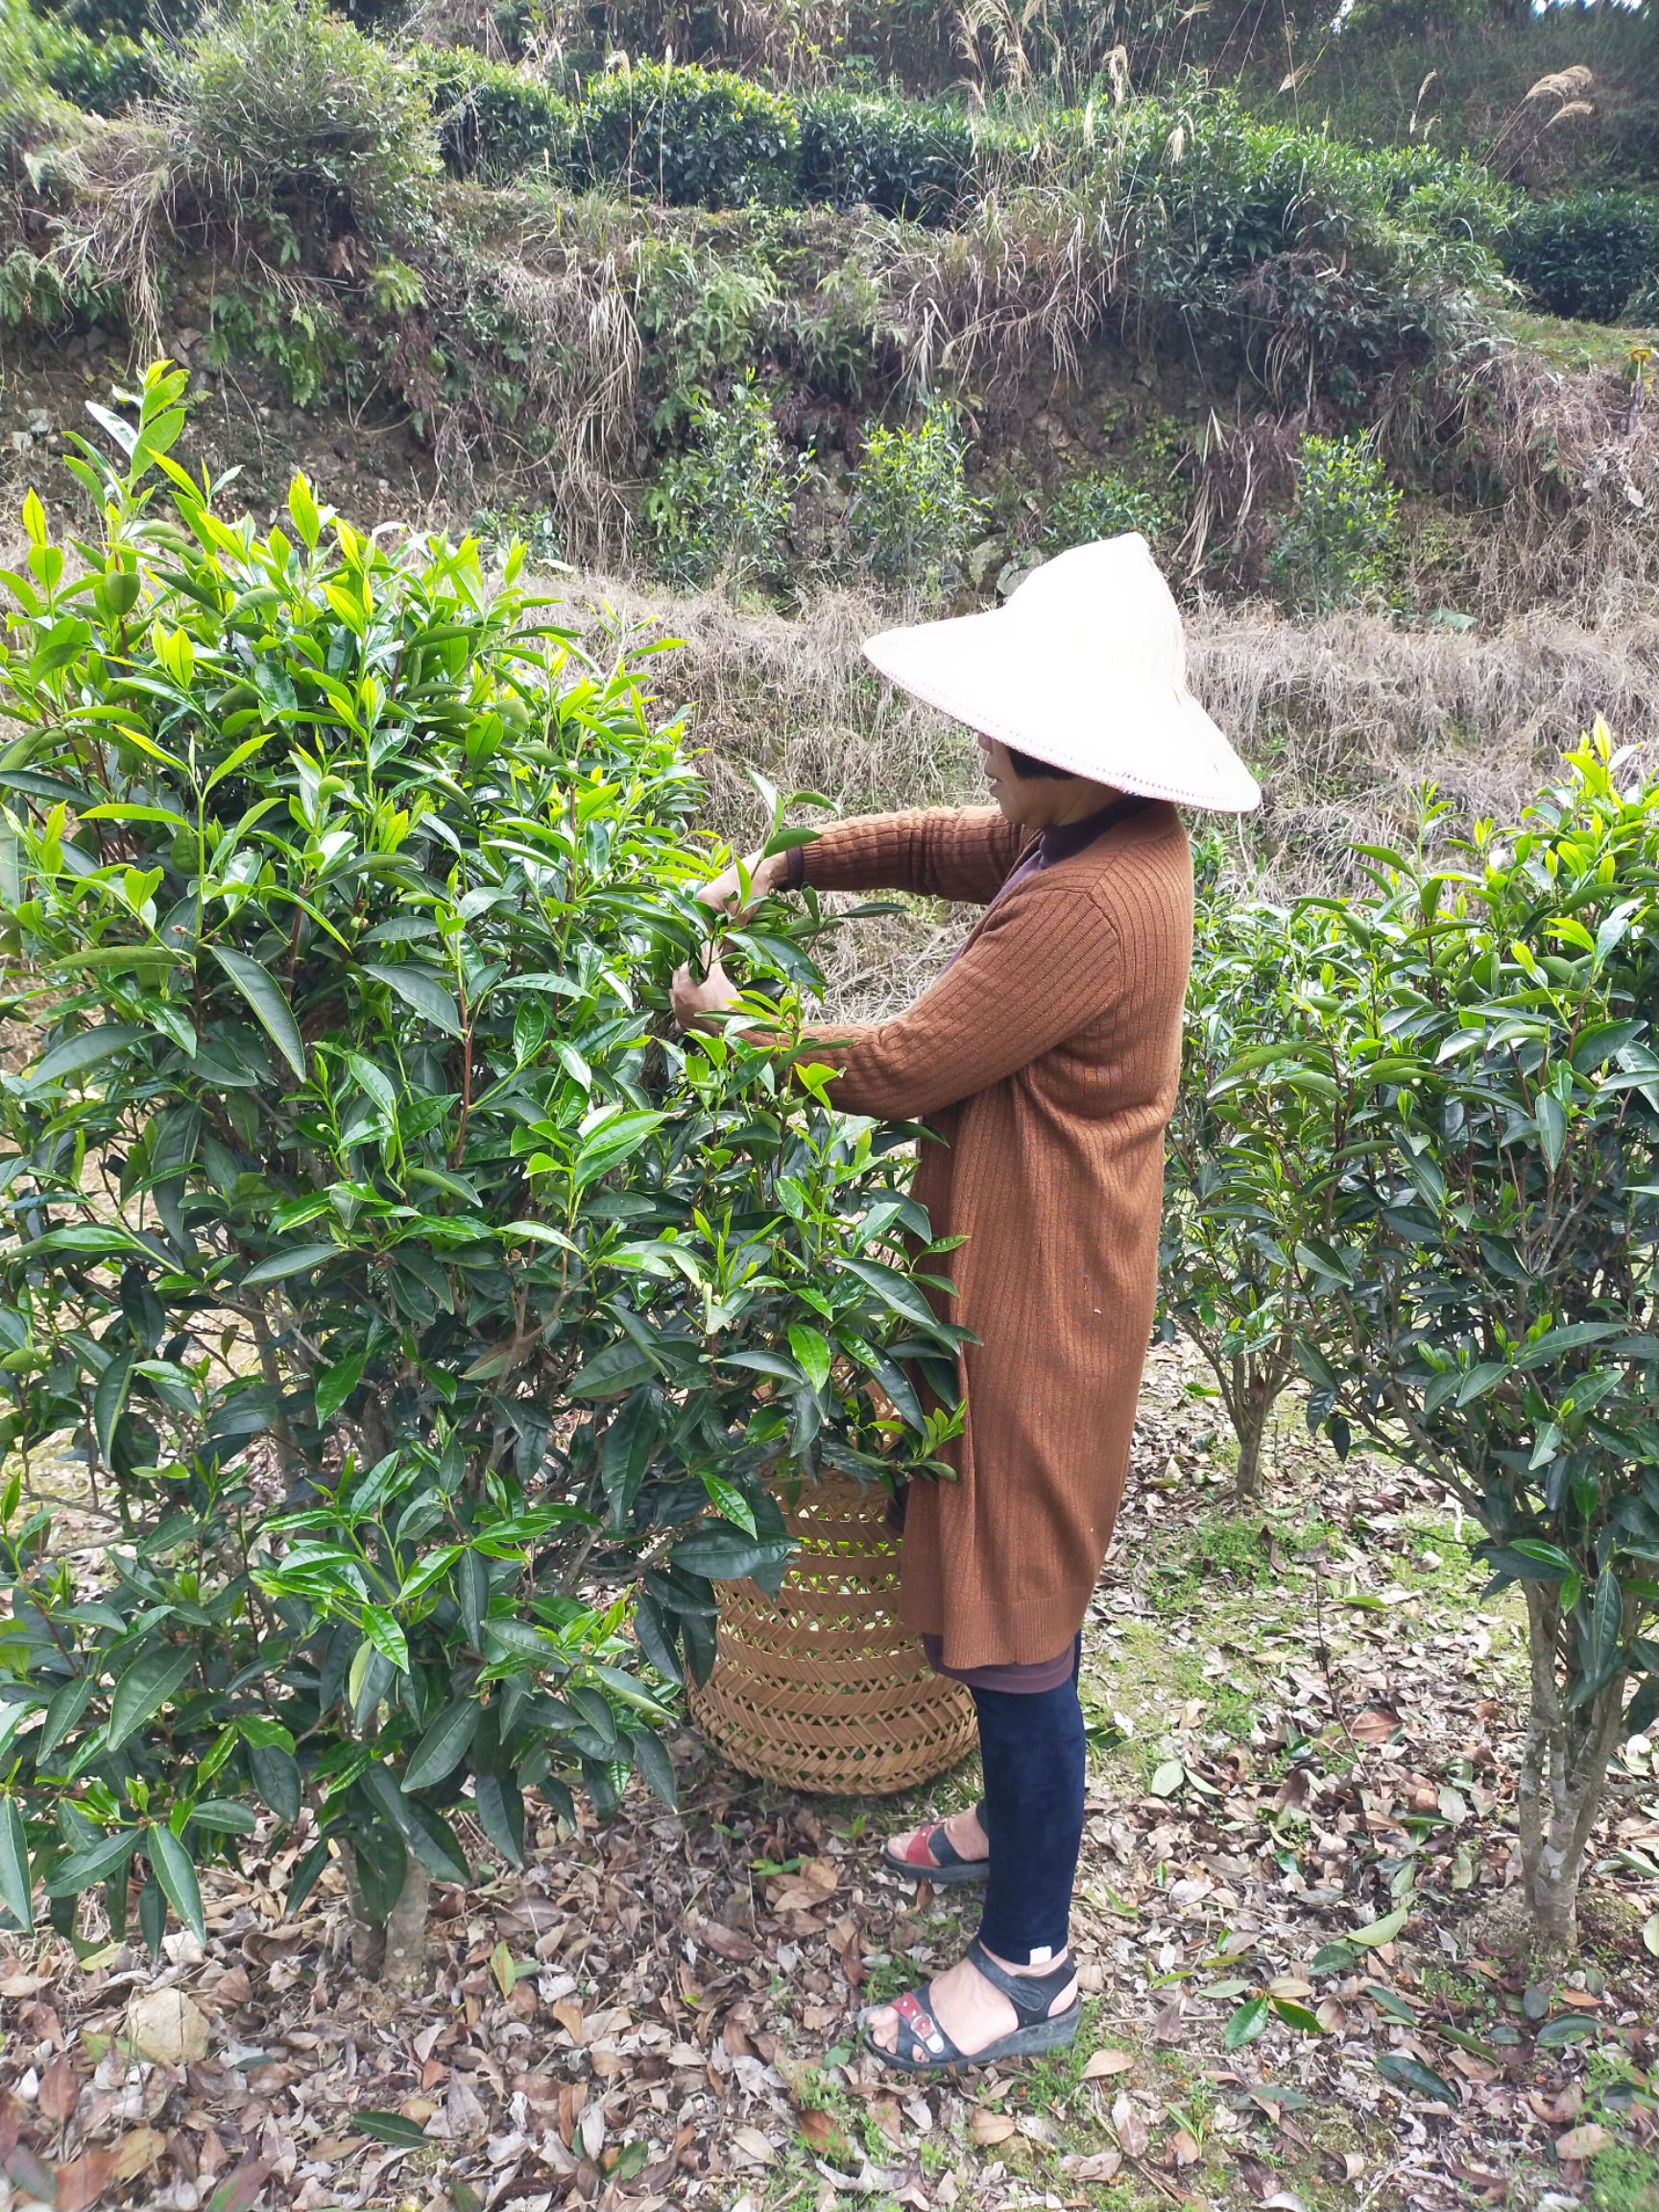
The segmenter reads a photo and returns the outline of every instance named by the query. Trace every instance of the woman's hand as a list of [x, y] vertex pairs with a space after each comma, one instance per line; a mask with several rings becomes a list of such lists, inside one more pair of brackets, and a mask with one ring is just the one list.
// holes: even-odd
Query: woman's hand
[[740, 993], [718, 962], [713, 962], [705, 975], [698, 976], [689, 966], [682, 967], [673, 977], [671, 989], [672, 1011], [681, 1030], [718, 1028], [717, 1017], [737, 1004]]
[[734, 863], [700, 888], [697, 898], [705, 904], [740, 920], [758, 902], [786, 886], [788, 860], [787, 852], [764, 857], [756, 852], [741, 864], [749, 878], [750, 894], [747, 902], [743, 901], [738, 863]]

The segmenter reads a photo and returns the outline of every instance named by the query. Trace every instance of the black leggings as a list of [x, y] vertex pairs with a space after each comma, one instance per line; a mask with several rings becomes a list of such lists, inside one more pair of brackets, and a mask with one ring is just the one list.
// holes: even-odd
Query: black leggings
[[974, 1687], [984, 1781], [983, 1823], [990, 1847], [990, 1863], [979, 1936], [987, 1950], [1011, 1965], [1044, 1964], [1067, 1947], [1070, 1903], [1082, 1835], [1086, 1766], [1084, 1727], [1077, 1688], [1077, 1658], [1070, 1678], [1055, 1688], [1029, 1694]]

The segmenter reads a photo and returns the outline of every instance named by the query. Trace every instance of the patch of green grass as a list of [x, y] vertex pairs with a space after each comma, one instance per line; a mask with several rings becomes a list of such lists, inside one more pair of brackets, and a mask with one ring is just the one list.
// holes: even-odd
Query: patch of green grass
[[1659, 2202], [1659, 2159], [1652, 2152], [1629, 2143], [1619, 2143], [1597, 2155], [1590, 2168], [1591, 2200], [1597, 2212], [1651, 2212]]
[[1053, 2115], [1080, 2087], [1087, 2059], [1104, 2038], [1098, 2032], [1101, 2008], [1097, 1998], [1084, 2001], [1077, 2035], [1070, 2047], [1030, 2059], [1010, 2085], [1010, 2093], [1022, 2105]]
[[1328, 1543], [1335, 1532], [1315, 1514], [1297, 1521], [1278, 1520], [1258, 1510], [1247, 1514], [1218, 1511], [1205, 1514], [1174, 1532], [1149, 1554], [1145, 1571], [1146, 1594], [1157, 1612], [1169, 1615], [1193, 1613], [1201, 1603], [1208, 1612], [1220, 1598], [1259, 1591], [1282, 1580], [1282, 1568], [1274, 1559], [1301, 1559]]
[[1521, 347], [1560, 368], [1578, 369], [1599, 367], [1626, 368], [1633, 347], [1651, 340], [1651, 332], [1629, 326], [1563, 320], [1524, 310], [1505, 310], [1494, 316], [1501, 329]]
[[888, 2003], [900, 1995], [915, 1982], [917, 1970], [909, 1960], [878, 1957], [868, 1962], [865, 1982], [859, 1993], [863, 2006], [877, 2006]]
[[1490, 1995], [1481, 1984], [1470, 1977], [1460, 1976], [1441, 1964], [1430, 1962], [1421, 1967], [1420, 1985], [1425, 1999], [1457, 2012], [1483, 2014], [1491, 2010]]

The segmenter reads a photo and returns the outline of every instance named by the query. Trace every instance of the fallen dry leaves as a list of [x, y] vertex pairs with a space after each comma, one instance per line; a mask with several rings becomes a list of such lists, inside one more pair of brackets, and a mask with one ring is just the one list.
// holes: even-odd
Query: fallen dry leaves
[[[1034, 2202], [1282, 2207], [1369, 2203], [1372, 2212], [1448, 2212], [1502, 2199], [1522, 2166], [1557, 2190], [1603, 2148], [1607, 2117], [1585, 2097], [1585, 2045], [1539, 2046], [1546, 2021], [1579, 2014], [1638, 2077], [1652, 2061], [1659, 1964], [1638, 1936], [1659, 1901], [1640, 1856], [1659, 1849], [1659, 1809], [1639, 1778], [1615, 1792], [1593, 1894], [1620, 1899], [1631, 1922], [1597, 1922], [1598, 1981], [1540, 1994], [1469, 1932], [1515, 1880], [1509, 1819], [1513, 1645], [1507, 1622], [1402, 1583], [1425, 1548], [1412, 1521], [1426, 1501], [1396, 1470], [1286, 1454], [1275, 1479], [1288, 1506], [1261, 1541], [1280, 1561], [1245, 1644], [1215, 1611], [1209, 1569], [1176, 1603], [1155, 1601], [1178, 1539], [1205, 1505], [1204, 1405], [1183, 1397], [1181, 1368], [1161, 1355], [1137, 1444], [1138, 1483], [1087, 1631], [1091, 1721], [1122, 1743], [1094, 1774], [1075, 1929], [1091, 2046], [1036, 2073], [1000, 2069], [955, 2082], [892, 2078], [855, 2046], [864, 1987], [925, 1981], [961, 1953], [974, 1900], [919, 1893], [877, 1865], [878, 1838], [921, 1810], [905, 1800], [855, 1834], [837, 1809], [748, 1785], [681, 1739], [682, 1815], [635, 1791], [614, 1822], [570, 1834], [542, 1819], [528, 1872], [436, 1892], [428, 1984], [402, 2000], [361, 1984], [339, 1957], [337, 1875], [295, 1922], [281, 1912], [295, 1844], [249, 1856], [243, 1875], [209, 1880], [207, 1945], [173, 1933], [156, 1965], [138, 1949], [0, 1941], [0, 2169], [16, 2200], [97, 2212], [552, 2212], [594, 2202], [605, 2212], [857, 2212], [865, 2202], [991, 2212]], [[1323, 2034], [1270, 2032], [1230, 2053], [1221, 2038], [1244, 1989], [1317, 2011]], [[1311, 1971], [1319, 1949], [1388, 1917], [1402, 1868], [1416, 1881], [1402, 1931], [1333, 1973]], [[1376, 2071], [1381, 2055], [1428, 2069], [1458, 2102], [1441, 2107]], [[1166, 1690], [1139, 1679], [1148, 1637], [1174, 1665]], [[1327, 1530], [1311, 1562], [1295, 1527], [1315, 1511]]]

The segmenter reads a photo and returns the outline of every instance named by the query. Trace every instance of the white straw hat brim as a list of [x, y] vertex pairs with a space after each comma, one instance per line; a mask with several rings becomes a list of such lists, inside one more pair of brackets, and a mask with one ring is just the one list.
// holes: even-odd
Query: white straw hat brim
[[1203, 809], [1244, 813], [1260, 805], [1260, 787], [1242, 759], [1187, 686], [1179, 613], [1143, 539], [1132, 536], [1073, 549], [1032, 572], [1003, 608], [884, 631], [864, 644], [865, 657], [891, 682], [969, 727], [1050, 765], [1127, 792]]

